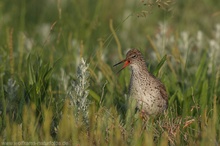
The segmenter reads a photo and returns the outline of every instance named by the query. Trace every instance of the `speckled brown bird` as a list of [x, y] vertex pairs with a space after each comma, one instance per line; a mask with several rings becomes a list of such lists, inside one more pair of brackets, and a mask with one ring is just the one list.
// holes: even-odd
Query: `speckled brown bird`
[[165, 87], [161, 82], [160, 80], [159, 80], [149, 72], [146, 66], [145, 60], [144, 60], [143, 56], [140, 51], [136, 49], [133, 49], [128, 51], [126, 55], [126, 59], [125, 59], [118, 63], [113, 66], [115, 66], [120, 65], [118, 64], [124, 63], [123, 67], [119, 71], [119, 72], [125, 68], [125, 67], [130, 66], [131, 70], [131, 77], [130, 81], [129, 90], [130, 97], [136, 99], [137, 103], [137, 107], [143, 112], [141, 113], [145, 113], [148, 115], [156, 115], [163, 112], [163, 111], [167, 109], [168, 105], [168, 96]]

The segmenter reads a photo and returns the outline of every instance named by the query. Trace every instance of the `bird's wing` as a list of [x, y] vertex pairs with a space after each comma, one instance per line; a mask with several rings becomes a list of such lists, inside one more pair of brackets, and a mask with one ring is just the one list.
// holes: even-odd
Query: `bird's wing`
[[161, 83], [162, 82], [153, 75], [151, 73], [150, 76], [156, 80], [157, 80], [158, 84], [156, 87], [159, 91], [161, 95], [164, 100], [168, 101], [168, 97], [167, 92], [165, 86]]
[[166, 89], [164, 85], [160, 82], [158, 88], [161, 94], [162, 98], [166, 100], [167, 101], [168, 101], [168, 97]]

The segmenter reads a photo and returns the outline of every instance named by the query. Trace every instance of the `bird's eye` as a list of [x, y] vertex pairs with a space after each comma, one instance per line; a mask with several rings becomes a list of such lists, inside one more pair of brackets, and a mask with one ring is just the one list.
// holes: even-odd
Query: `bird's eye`
[[138, 55], [133, 55], [132, 58], [136, 58], [137, 56]]

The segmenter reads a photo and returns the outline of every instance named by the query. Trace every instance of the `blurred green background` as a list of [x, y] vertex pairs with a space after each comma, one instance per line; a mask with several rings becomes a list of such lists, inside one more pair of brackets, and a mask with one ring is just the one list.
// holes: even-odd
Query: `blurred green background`
[[[193, 34], [200, 30], [202, 30], [206, 35], [211, 36], [212, 34], [212, 30], [219, 21], [219, 8], [220, 2], [216, 0], [210, 1], [203, 0], [201, 1], [161, 1], [161, 6], [159, 7], [155, 1], [141, 1], [137, 0], [117, 1], [107, 1], [103, 2], [98, 0], [96, 1], [59, 0], [55, 1], [33, 1], [23, 0], [19, 1], [3, 0], [0, 3], [1, 13], [0, 11], [1, 25], [1, 44], [6, 44], [7, 40], [6, 34], [8, 29], [13, 29], [14, 41], [13, 39], [14, 46], [18, 45], [21, 38], [18, 34], [22, 33], [28, 39], [35, 39], [30, 43], [33, 45], [44, 45], [45, 49], [49, 50], [53, 47], [56, 51], [59, 51], [55, 57], [59, 57], [65, 53], [69, 46], [69, 41], [82, 42], [85, 47], [87, 57], [91, 56], [92, 52], [97, 48], [99, 39], [105, 41], [105, 49], [115, 52], [115, 41], [112, 40], [109, 24], [110, 19], [113, 19], [113, 24], [122, 45], [122, 48], [135, 47], [140, 47], [144, 48], [149, 47], [149, 43], [146, 38], [147, 35], [154, 35], [158, 30], [159, 23], [167, 23], [170, 33], [184, 31], [188, 31]], [[44, 54], [49, 51], [38, 50]], [[19, 50], [19, 48], [15, 47], [15, 51]], [[51, 27], [56, 22], [52, 30]], [[47, 40], [48, 35], [50, 36], [49, 40]]]

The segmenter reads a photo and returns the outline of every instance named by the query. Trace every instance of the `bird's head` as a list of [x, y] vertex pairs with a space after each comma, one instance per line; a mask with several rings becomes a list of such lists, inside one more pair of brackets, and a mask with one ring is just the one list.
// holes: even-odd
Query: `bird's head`
[[118, 73], [125, 68], [130, 65], [130, 66], [134, 67], [139, 66], [143, 64], [145, 64], [145, 62], [141, 53], [138, 49], [132, 49], [128, 51], [126, 55], [126, 58], [118, 63], [113, 66], [115, 66], [120, 65], [118, 64], [124, 63], [123, 67], [118, 71]]

